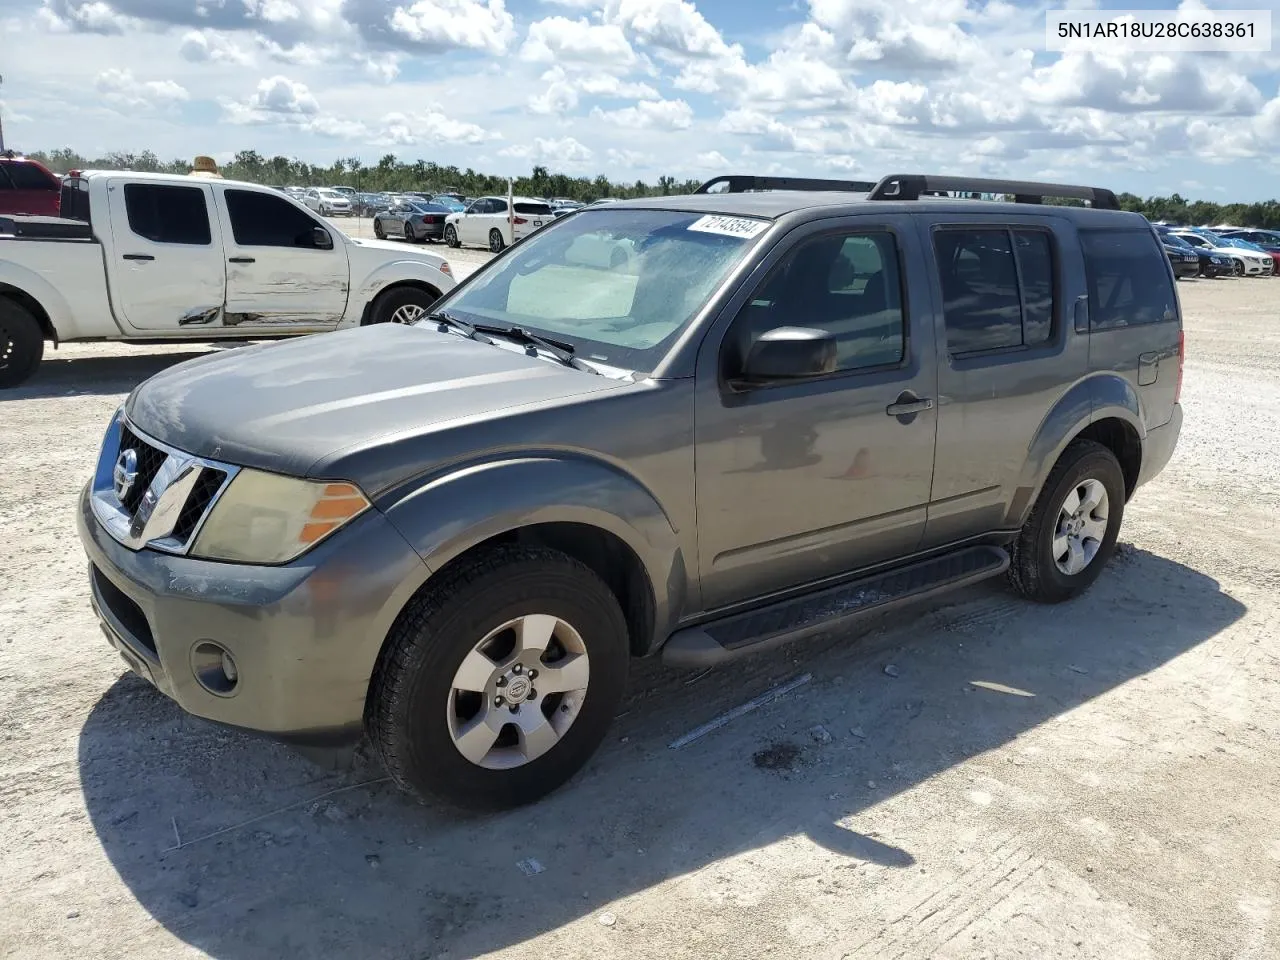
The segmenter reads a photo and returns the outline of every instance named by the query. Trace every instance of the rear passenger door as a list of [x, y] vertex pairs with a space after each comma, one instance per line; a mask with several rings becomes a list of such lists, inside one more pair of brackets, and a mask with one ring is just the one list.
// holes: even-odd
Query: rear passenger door
[[117, 316], [136, 330], [179, 330], [193, 318], [216, 318], [225, 302], [226, 275], [221, 238], [213, 214], [212, 187], [201, 183], [183, 184], [114, 180], [107, 181], [112, 245], [105, 251], [112, 307]]
[[1181, 322], [1176, 286], [1167, 262], [1153, 236], [1145, 229], [1095, 231], [1083, 229], [1080, 234], [1089, 289], [1091, 335], [1089, 368], [1094, 371], [1115, 371], [1126, 377], [1136, 390], [1144, 424], [1148, 429], [1166, 424], [1172, 416], [1178, 390]]
[[[927, 292], [918, 285], [926, 265], [908, 217], [833, 218], [796, 229], [760, 266], [709, 331], [699, 354], [696, 389], [696, 500], [702, 597], [708, 610], [898, 558], [915, 551], [923, 534], [934, 459], [936, 367]], [[797, 381], [748, 386], [737, 375], [752, 343], [768, 330], [790, 326], [821, 328], [837, 339], [836, 370]], [[899, 403], [916, 403], [914, 412], [901, 412]]]
[[1086, 294], [1080, 246], [1072, 224], [1055, 217], [995, 217], [977, 214], [961, 216], [921, 216], [919, 226], [934, 263], [931, 275], [937, 307], [937, 348], [940, 356], [937, 455], [924, 546], [933, 547], [1007, 527], [1011, 511], [1019, 511], [1032, 491], [1018, 487], [1029, 450], [1049, 409], [1088, 371], [1088, 336], [1074, 334], [1072, 304]]

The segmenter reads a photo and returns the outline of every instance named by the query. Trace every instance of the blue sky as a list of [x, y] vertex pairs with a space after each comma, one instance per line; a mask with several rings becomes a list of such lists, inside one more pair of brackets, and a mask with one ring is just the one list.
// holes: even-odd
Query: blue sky
[[[224, 159], [245, 147], [317, 161], [355, 155], [370, 163], [386, 153], [512, 175], [539, 163], [563, 172], [613, 178], [702, 177], [725, 172], [874, 177], [891, 172], [926, 171], [1082, 181], [1145, 194], [1175, 192], [1217, 201], [1280, 198], [1280, 58], [1276, 53], [1154, 54], [1112, 49], [1055, 54], [1044, 51], [1044, 5], [993, 0], [0, 0], [0, 102], [7, 145], [29, 150], [68, 146], [89, 154], [150, 149], [166, 158], [208, 153]], [[1133, 0], [1124, 9], [1172, 6]]]

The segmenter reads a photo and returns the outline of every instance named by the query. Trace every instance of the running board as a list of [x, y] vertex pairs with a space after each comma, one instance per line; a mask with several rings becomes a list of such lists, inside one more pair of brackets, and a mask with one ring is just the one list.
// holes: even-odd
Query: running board
[[925, 599], [1000, 575], [1010, 566], [1009, 554], [1002, 548], [993, 546], [974, 546], [782, 601], [760, 608], [677, 631], [664, 646], [662, 656], [665, 665], [680, 667], [710, 667], [796, 639], [846, 625], [859, 618], [889, 610], [909, 602]]

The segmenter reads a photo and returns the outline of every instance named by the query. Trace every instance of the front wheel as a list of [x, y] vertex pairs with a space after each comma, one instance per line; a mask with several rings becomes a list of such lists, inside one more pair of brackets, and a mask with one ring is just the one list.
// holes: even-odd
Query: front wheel
[[501, 252], [505, 245], [503, 237], [500, 231], [496, 228], [490, 230], [489, 239], [489, 248], [490, 252], [496, 254]]
[[623, 694], [629, 661], [626, 623], [616, 598], [595, 572], [565, 554], [550, 549], [502, 547], [445, 574], [410, 602], [391, 629], [373, 676], [366, 717], [370, 740], [388, 774], [403, 788], [420, 797], [434, 797], [469, 809], [511, 807], [535, 801], [569, 780], [598, 749]]
[[403, 286], [391, 289], [380, 296], [371, 309], [369, 323], [390, 323], [411, 324], [428, 315], [433, 305], [439, 297], [437, 293], [416, 287]]
[[444, 239], [447, 246], [451, 248], [457, 248], [461, 246], [457, 234], [455, 227], [449, 224], [445, 229]]
[[1057, 603], [1076, 597], [1095, 581], [1114, 551], [1125, 505], [1125, 482], [1120, 465], [1112, 450], [1094, 441], [1076, 440], [1064, 452], [1048, 478], [1032, 512], [1012, 546], [1009, 576], [1012, 585], [1027, 598], [1043, 603]]
[[1234, 260], [1233, 275], [1239, 277], [1245, 276], [1245, 266], [1243, 260]]
[[28, 379], [37, 369], [43, 357], [44, 334], [37, 319], [24, 307], [9, 298], [0, 297], [0, 389], [17, 386]]

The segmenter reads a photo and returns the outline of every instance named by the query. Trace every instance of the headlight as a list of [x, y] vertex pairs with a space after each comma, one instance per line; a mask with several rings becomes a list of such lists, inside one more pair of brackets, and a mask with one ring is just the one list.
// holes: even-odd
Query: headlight
[[360, 489], [351, 483], [302, 480], [244, 468], [238, 473], [216, 503], [191, 549], [190, 555], [202, 558], [257, 564], [280, 564], [296, 558], [369, 508], [369, 502]]

